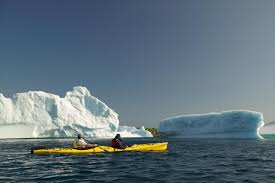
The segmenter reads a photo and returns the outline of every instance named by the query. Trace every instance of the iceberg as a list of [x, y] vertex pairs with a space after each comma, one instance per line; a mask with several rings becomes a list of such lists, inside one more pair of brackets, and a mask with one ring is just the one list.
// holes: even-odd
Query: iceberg
[[275, 134], [275, 121], [267, 123], [261, 128], [259, 133], [262, 134]]
[[[80, 133], [87, 137], [112, 137], [120, 130], [119, 123], [118, 114], [97, 98], [91, 95], [90, 91], [84, 87], [78, 86], [73, 88], [73, 90], [66, 93], [64, 98], [60, 97], [59, 96], [41, 91], [31, 91], [23, 93], [16, 93], [12, 98], [7, 98], [2, 94], [0, 92], [0, 138], [25, 138], [48, 137], [73, 137]], [[150, 136], [145, 129], [141, 130], [135, 130], [129, 127], [130, 128], [123, 128], [122, 132], [129, 137], [146, 136]]]
[[145, 129], [143, 125], [140, 129], [138, 129], [135, 127], [123, 126], [119, 126], [117, 132], [118, 134], [119, 132], [121, 136], [126, 137], [152, 137], [152, 136], [151, 132], [150, 132], [146, 130]]
[[237, 110], [239, 111], [226, 111], [219, 113], [198, 114], [190, 115], [184, 115], [166, 119], [160, 122], [159, 127], [159, 132], [167, 134], [172, 135], [189, 138], [262, 138], [259, 134], [259, 130], [264, 124], [263, 117], [262, 113], [251, 111]]

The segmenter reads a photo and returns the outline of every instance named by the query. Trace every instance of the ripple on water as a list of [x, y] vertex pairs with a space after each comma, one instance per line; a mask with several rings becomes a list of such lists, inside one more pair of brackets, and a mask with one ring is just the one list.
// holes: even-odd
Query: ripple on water
[[[128, 144], [135, 143], [144, 143], [153, 141], [169, 141], [168, 151], [164, 153], [106, 153], [87, 155], [38, 155], [30, 154], [30, 149], [35, 146], [61, 146], [70, 147], [71, 140], [40, 140], [0, 141], [0, 182], [37, 182], [42, 180], [48, 182], [89, 182], [93, 181], [102, 182], [187, 182], [275, 182], [274, 170], [275, 168], [275, 140], [264, 141], [250, 140], [240, 140], [236, 139], [232, 140], [198, 139], [157, 139], [146, 138], [142, 139], [126, 139]], [[108, 140], [99, 140], [100, 144], [109, 144]]]

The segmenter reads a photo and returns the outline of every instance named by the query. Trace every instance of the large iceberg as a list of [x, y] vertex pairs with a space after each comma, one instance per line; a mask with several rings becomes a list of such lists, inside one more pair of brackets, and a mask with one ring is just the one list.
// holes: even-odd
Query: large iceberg
[[268, 123], [267, 123], [261, 128], [259, 133], [262, 134], [275, 134], [275, 121], [272, 122]]
[[226, 111], [219, 113], [200, 114], [179, 116], [171, 118], [166, 119], [160, 122], [159, 128], [159, 132], [189, 138], [262, 138], [259, 134], [259, 130], [264, 124], [263, 117], [262, 113], [251, 111], [246, 111], [240, 110], [238, 111]]
[[[84, 87], [79, 86], [73, 88], [73, 91], [68, 91], [63, 99], [57, 95], [55, 95], [40, 91], [31, 91], [24, 93], [16, 93], [13, 97], [9, 98], [4, 97], [4, 95], [0, 93], [0, 138], [21, 138], [44, 137], [72, 137], [79, 133], [80, 133], [88, 137], [112, 137], [120, 130], [119, 123], [118, 114], [97, 98], [91, 95], [88, 89]], [[129, 137], [152, 136], [148, 131], [129, 127], [128, 132], [124, 126], [122, 132]]]

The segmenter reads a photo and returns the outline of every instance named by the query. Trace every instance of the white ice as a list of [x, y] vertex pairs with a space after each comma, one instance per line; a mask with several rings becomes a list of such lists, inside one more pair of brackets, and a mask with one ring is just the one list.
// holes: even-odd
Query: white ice
[[125, 136], [128, 137], [152, 137], [152, 135], [149, 131], [145, 130], [144, 126], [143, 126], [139, 129], [138, 129], [135, 127], [123, 126], [119, 126], [117, 132], [118, 133], [122, 136], [125, 137]]
[[[73, 91], [67, 92], [64, 98], [60, 97], [56, 95], [40, 91], [31, 91], [24, 93], [16, 93], [12, 98], [7, 98], [2, 94], [0, 92], [0, 138], [19, 138], [42, 137], [72, 137], [79, 133], [80, 133], [87, 137], [113, 137], [119, 129], [119, 123], [118, 114], [97, 98], [91, 95], [88, 89], [84, 87], [79, 86], [73, 88]], [[127, 129], [122, 130], [128, 133], [126, 137], [149, 136], [145, 130], [134, 130], [130, 128], [128, 132]]]
[[160, 122], [159, 129], [160, 132], [183, 137], [188, 138], [262, 138], [259, 134], [259, 130], [264, 124], [263, 117], [262, 113], [251, 111], [246, 111], [241, 110], [237, 111], [226, 111], [219, 113], [198, 114], [192, 115], [184, 115], [166, 119]]

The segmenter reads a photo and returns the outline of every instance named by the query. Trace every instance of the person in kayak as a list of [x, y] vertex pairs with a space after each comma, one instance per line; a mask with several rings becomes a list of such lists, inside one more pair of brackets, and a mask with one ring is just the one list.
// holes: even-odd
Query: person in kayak
[[85, 140], [81, 134], [78, 134], [78, 136], [76, 140], [74, 141], [73, 146], [74, 148], [79, 149], [89, 149], [97, 146], [97, 144], [93, 144], [85, 142], [88, 140]]
[[129, 146], [126, 146], [128, 145], [123, 144], [120, 134], [116, 134], [115, 138], [113, 139], [112, 140], [112, 147], [115, 148], [124, 149]]

